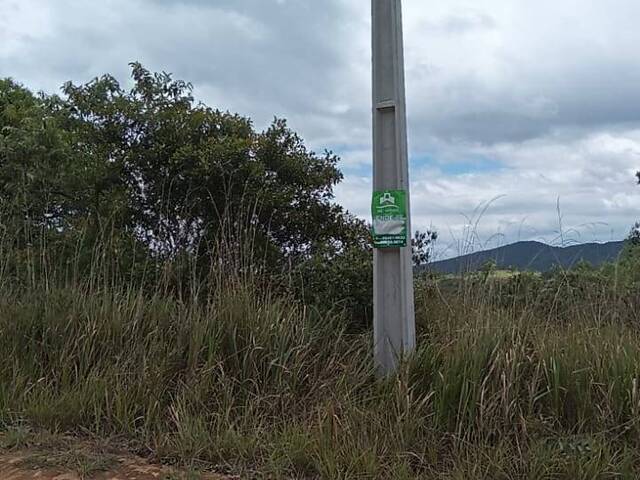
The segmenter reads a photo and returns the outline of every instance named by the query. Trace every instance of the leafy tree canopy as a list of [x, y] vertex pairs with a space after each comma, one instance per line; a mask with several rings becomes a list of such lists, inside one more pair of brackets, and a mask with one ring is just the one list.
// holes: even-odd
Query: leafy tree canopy
[[133, 87], [125, 90], [114, 77], [106, 75], [82, 85], [64, 84], [62, 96], [36, 96], [10, 79], [0, 82], [0, 193], [14, 221], [29, 231], [65, 236], [81, 226], [96, 232], [116, 232], [142, 242], [153, 255], [172, 256], [186, 251], [204, 254], [223, 228], [252, 230], [254, 246], [275, 260], [306, 258], [320, 250], [338, 252], [357, 237], [361, 240], [363, 225], [333, 201], [333, 187], [343, 178], [337, 167], [338, 158], [330, 152], [319, 155], [307, 149], [300, 137], [278, 118], [264, 132], [256, 132], [248, 118], [214, 109], [193, 100], [192, 86], [165, 73], [152, 73], [136, 62], [132, 66]]
[[[0, 229], [11, 230], [18, 249], [28, 249], [37, 244], [58, 245], [63, 257], [90, 268], [96, 245], [107, 246], [125, 269], [139, 266], [143, 271], [147, 261], [187, 257], [207, 271], [217, 242], [224, 239], [246, 247], [270, 270], [286, 269], [294, 280], [292, 288], [307, 301], [332, 308], [344, 306], [358, 325], [366, 325], [372, 314], [372, 250], [368, 225], [347, 212], [334, 201], [333, 188], [342, 180], [337, 156], [327, 150], [322, 154], [313, 153], [283, 119], [275, 119], [265, 131], [257, 132], [249, 118], [215, 109], [195, 101], [190, 84], [163, 73], [152, 73], [136, 62], [131, 65], [132, 87], [126, 88], [108, 74], [84, 84], [65, 83], [61, 95], [34, 94], [12, 80], [0, 80]], [[426, 263], [437, 234], [417, 232], [412, 244], [415, 264]]]

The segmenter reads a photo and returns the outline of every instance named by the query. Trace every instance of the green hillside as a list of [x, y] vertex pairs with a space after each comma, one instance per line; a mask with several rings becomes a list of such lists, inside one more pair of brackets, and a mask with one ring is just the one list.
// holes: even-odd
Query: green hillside
[[590, 243], [581, 244], [564, 247], [555, 247], [543, 243], [530, 241], [523, 241], [489, 250], [472, 253], [454, 258], [430, 263], [428, 269], [436, 272], [453, 274], [476, 271], [489, 262], [493, 262], [500, 269], [510, 269], [524, 271], [546, 272], [556, 268], [570, 269], [583, 261], [594, 266], [599, 266], [607, 262], [615, 262], [624, 248], [624, 242]]

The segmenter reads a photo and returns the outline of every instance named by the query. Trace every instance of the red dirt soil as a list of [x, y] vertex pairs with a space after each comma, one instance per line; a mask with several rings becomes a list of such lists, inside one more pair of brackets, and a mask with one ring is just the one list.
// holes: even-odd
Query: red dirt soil
[[190, 478], [197, 478], [201, 480], [232, 480], [232, 478], [211, 474], [200, 474], [194, 477], [183, 474], [167, 467], [152, 465], [142, 459], [134, 457], [118, 457], [114, 468], [109, 471], [92, 473], [84, 476], [74, 472], [66, 471], [58, 467], [47, 467], [41, 468], [30, 463], [31, 452], [17, 452], [19, 453], [0, 454], [0, 480], [174, 480]]

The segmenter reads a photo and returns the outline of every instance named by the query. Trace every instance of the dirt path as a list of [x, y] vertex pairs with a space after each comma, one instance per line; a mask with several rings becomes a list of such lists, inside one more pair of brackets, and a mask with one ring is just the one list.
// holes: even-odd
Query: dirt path
[[71, 436], [52, 435], [46, 432], [39, 432], [23, 427], [18, 427], [0, 432], [0, 480], [238, 480], [239, 477], [229, 477], [208, 473], [203, 473], [153, 464], [146, 460], [129, 453], [130, 446], [113, 439], [98, 440], [82, 439]]
[[49, 454], [41, 452], [25, 451], [19, 452], [0, 454], [0, 480], [7, 480], [172, 480], [232, 480], [231, 477], [224, 477], [212, 474], [179, 471], [163, 466], [152, 465], [140, 458], [124, 456], [113, 456], [106, 459], [96, 459], [80, 462], [74, 465], [66, 465], [67, 462], [73, 462], [67, 456], [63, 457], [58, 454]]

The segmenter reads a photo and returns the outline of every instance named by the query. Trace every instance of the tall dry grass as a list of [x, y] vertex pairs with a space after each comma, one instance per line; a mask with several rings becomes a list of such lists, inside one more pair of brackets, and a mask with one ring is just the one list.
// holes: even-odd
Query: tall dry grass
[[637, 478], [639, 474], [640, 352], [637, 300], [633, 291], [612, 289], [607, 280], [571, 289], [573, 280], [553, 284], [531, 296], [522, 285], [513, 290], [489, 278], [471, 282], [461, 280], [449, 289], [433, 279], [419, 284], [417, 299], [420, 338], [418, 350], [393, 378], [377, 382], [371, 365], [371, 335], [346, 333], [340, 311], [311, 309], [271, 285], [264, 269], [251, 267], [233, 242], [222, 242], [208, 275], [182, 275], [189, 288], [175, 288], [176, 271], [189, 273], [191, 264], [140, 265], [142, 282], [120, 272], [116, 250], [104, 245], [94, 248], [86, 272], [66, 262], [64, 269], [45, 249], [15, 252], [5, 246], [0, 281], [0, 422], [4, 429], [38, 429], [126, 440], [133, 449], [168, 461], [203, 462], [215, 468], [263, 478], [390, 479], [561, 479]]

